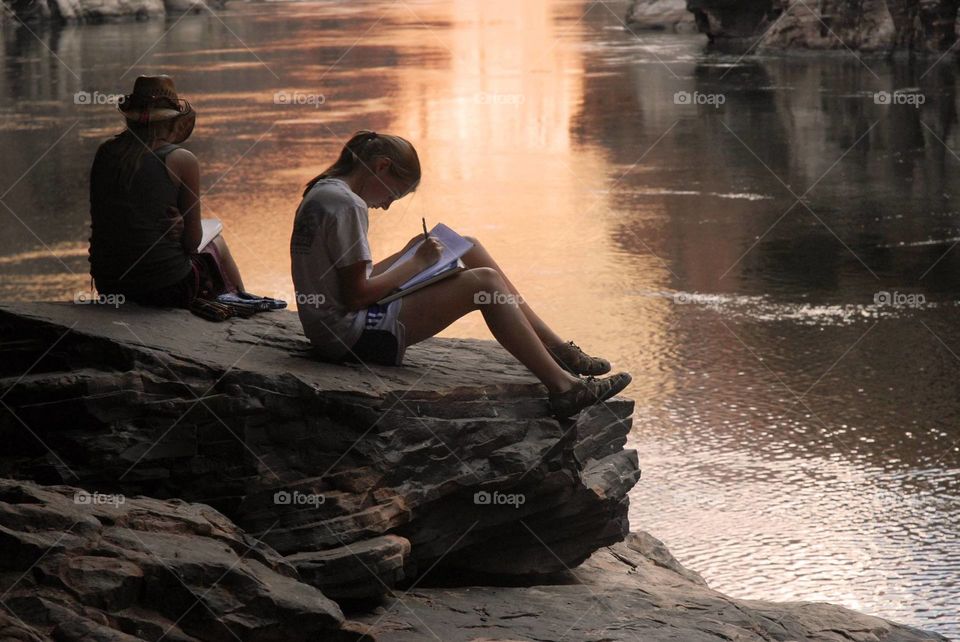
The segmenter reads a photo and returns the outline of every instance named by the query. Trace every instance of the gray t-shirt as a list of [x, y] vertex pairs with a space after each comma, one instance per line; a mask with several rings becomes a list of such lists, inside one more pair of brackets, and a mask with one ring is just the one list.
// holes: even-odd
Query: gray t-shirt
[[351, 311], [344, 305], [337, 270], [360, 261], [367, 261], [367, 276], [372, 270], [372, 258], [367, 238], [368, 224], [368, 207], [340, 178], [327, 178], [317, 182], [304, 197], [296, 214], [291, 242], [292, 277], [295, 289], [299, 317], [306, 336], [322, 356], [334, 359], [342, 358], [358, 339], [364, 326], [366, 310]]

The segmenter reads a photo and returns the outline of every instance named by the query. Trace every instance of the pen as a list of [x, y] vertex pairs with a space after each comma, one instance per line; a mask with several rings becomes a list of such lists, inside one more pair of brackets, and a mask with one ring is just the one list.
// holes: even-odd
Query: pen
[[425, 221], [425, 217], [422, 217], [423, 230], [424, 234], [424, 240], [426, 241], [429, 235]]

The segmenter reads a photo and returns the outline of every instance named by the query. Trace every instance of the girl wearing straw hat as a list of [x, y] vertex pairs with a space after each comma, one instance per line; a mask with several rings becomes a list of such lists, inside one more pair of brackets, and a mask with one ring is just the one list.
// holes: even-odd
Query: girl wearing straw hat
[[199, 190], [199, 163], [193, 154], [180, 146], [193, 131], [197, 115], [190, 104], [178, 96], [172, 78], [160, 75], [137, 77], [132, 93], [124, 97], [118, 107], [126, 122], [126, 130], [100, 145], [93, 164], [90, 181], [91, 213], [90, 263], [93, 281], [101, 294], [122, 294], [129, 300], [145, 305], [188, 308], [199, 297], [210, 299], [226, 292], [243, 293], [243, 283], [238, 269], [223, 238], [218, 234], [204, 247], [199, 247], [203, 236]]

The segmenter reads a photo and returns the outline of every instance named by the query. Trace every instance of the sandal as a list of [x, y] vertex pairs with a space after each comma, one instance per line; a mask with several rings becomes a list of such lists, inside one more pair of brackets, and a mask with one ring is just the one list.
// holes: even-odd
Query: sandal
[[555, 361], [565, 370], [575, 375], [588, 375], [592, 376], [606, 374], [612, 369], [608, 360], [587, 355], [572, 341], [553, 347], [548, 349]]
[[633, 380], [629, 373], [619, 373], [602, 379], [598, 379], [592, 376], [577, 382], [571, 389], [564, 392], [549, 394], [549, 402], [554, 415], [559, 418], [565, 418], [571, 416], [592, 405], [598, 404], [611, 398], [624, 389]]
[[238, 291], [235, 296], [239, 299], [258, 306], [262, 310], [272, 310], [285, 309], [287, 305], [286, 301], [269, 297], [255, 295], [244, 291]]

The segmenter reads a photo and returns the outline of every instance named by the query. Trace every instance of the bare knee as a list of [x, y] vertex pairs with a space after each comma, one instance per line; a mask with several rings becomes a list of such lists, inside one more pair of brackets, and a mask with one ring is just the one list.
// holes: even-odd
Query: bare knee
[[490, 267], [477, 267], [466, 270], [463, 274], [467, 277], [471, 278], [476, 287], [475, 290], [482, 290], [499, 289], [504, 286], [503, 278], [499, 271]]
[[474, 244], [474, 246], [480, 247], [481, 245], [477, 238], [472, 236], [464, 236], [463, 238], [470, 242]]
[[495, 293], [507, 291], [506, 285], [501, 274], [495, 268], [483, 267], [477, 267], [465, 271], [460, 275], [465, 283], [469, 284], [468, 291], [472, 298], [474, 309], [487, 302], [488, 302]]

